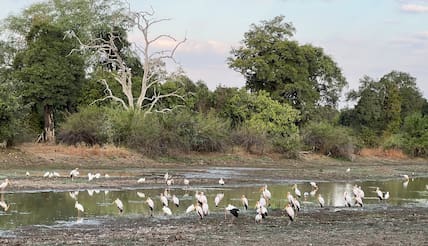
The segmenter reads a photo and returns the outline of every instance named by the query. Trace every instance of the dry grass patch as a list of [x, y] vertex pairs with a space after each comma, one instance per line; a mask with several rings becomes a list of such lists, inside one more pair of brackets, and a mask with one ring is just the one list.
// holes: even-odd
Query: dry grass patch
[[124, 158], [128, 157], [133, 154], [128, 150], [124, 148], [109, 145], [101, 146], [97, 145], [90, 147], [83, 145], [72, 146], [64, 145], [31, 144], [30, 144], [26, 144], [20, 147], [23, 150], [35, 154], [40, 154], [42, 155], [48, 153], [59, 155], [68, 155], [82, 157], [117, 157]]
[[408, 159], [408, 155], [404, 154], [402, 150], [394, 149], [373, 148], [364, 148], [359, 152], [360, 156], [365, 157], [377, 157], [391, 159]]

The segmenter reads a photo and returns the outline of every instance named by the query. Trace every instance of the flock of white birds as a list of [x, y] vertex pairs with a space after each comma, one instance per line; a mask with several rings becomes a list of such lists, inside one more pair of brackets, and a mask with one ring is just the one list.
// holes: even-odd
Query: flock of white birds
[[[319, 186], [314, 182], [310, 182], [311, 191], [302, 193], [299, 189], [296, 184], [292, 187], [292, 191], [287, 192], [286, 199], [287, 202], [284, 208], [284, 210], [290, 220], [290, 224], [294, 220], [301, 207], [299, 199], [303, 198], [305, 199], [309, 196], [315, 197], [316, 196], [320, 207], [325, 207], [325, 201], [323, 197], [319, 192]], [[159, 199], [164, 215], [172, 215], [172, 212], [168, 204], [178, 207], [180, 206], [180, 201], [178, 197], [169, 193], [170, 187], [175, 184], [173, 177], [167, 172], [164, 176], [164, 180], [167, 187], [164, 193], [160, 194]], [[264, 185], [260, 190], [260, 198], [256, 201], [255, 208], [255, 222], [259, 223], [266, 218], [272, 197], [267, 185]], [[190, 213], [195, 211], [197, 216], [201, 219], [209, 215], [209, 208], [207, 196], [201, 191], [195, 191], [195, 203], [187, 207], [186, 213]], [[343, 197], [344, 205], [348, 207], [355, 206], [363, 207], [363, 200], [365, 196], [363, 189], [359, 186], [355, 185], [352, 190], [352, 194], [346, 191], [344, 192]], [[3, 192], [10, 183], [9, 178], [0, 184], [1, 195], [0, 206], [5, 212], [9, 209], [10, 205], [5, 203]], [[78, 191], [68, 193], [75, 201], [75, 207], [78, 214], [78, 219], [85, 211], [84, 206], [77, 200]], [[149, 215], [153, 216], [153, 211], [155, 207], [155, 201], [141, 192], [137, 192], [138, 197], [142, 198], [146, 198], [145, 202], [151, 211]], [[229, 203], [224, 209], [226, 218], [227, 211], [234, 216], [232, 218], [237, 218], [241, 209]], [[376, 187], [375, 194], [380, 201], [389, 199], [391, 194], [387, 191], [385, 192]], [[120, 214], [124, 211], [124, 204], [118, 197], [112, 204], [115, 204]], [[242, 195], [240, 201], [241, 201], [242, 209], [246, 210], [250, 207], [246, 196]], [[217, 208], [224, 197], [224, 193], [218, 193], [213, 200]], [[48, 171], [42, 176], [46, 178], [60, 177], [60, 173]], [[102, 177], [100, 173], [88, 173], [88, 182]], [[76, 168], [70, 172], [69, 176], [72, 180], [80, 175], [78, 168]], [[403, 185], [407, 186], [409, 179], [409, 175], [401, 175], [404, 179]], [[182, 182], [186, 187], [190, 186], [190, 179], [183, 179]], [[217, 182], [221, 186], [225, 185], [225, 180], [221, 177]], [[144, 183], [147, 178], [139, 178], [136, 183]], [[108, 179], [108, 173], [103, 176]], [[26, 176], [30, 175], [27, 171]], [[425, 188], [428, 189], [428, 184]]]

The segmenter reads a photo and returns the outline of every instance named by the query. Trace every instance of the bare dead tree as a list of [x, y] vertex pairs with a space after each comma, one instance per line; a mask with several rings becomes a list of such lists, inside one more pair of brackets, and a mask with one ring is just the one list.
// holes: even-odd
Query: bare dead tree
[[[120, 103], [126, 110], [141, 110], [146, 114], [154, 111], [156, 104], [164, 98], [173, 97], [183, 98], [178, 89], [169, 93], [163, 94], [157, 89], [166, 79], [165, 73], [162, 70], [166, 61], [169, 60], [176, 64], [174, 57], [176, 50], [186, 41], [186, 37], [180, 42], [170, 35], [163, 34], [151, 37], [149, 32], [155, 24], [171, 20], [154, 18], [155, 12], [152, 8], [150, 11], [133, 12], [129, 10], [128, 21], [132, 26], [137, 28], [142, 37], [142, 45], [135, 44], [134, 54], [141, 55], [143, 70], [144, 71], [141, 83], [141, 87], [139, 95], [134, 96], [132, 92], [132, 76], [131, 69], [126, 63], [122, 53], [115, 43], [122, 38], [111, 30], [106, 38], [94, 38], [90, 42], [85, 44], [71, 31], [67, 33], [67, 36], [76, 38], [80, 44], [80, 51], [89, 51], [93, 52], [101, 59], [105, 62], [111, 65], [111, 73], [115, 81], [120, 84], [122, 91], [126, 98], [126, 101], [114, 94], [108, 80], [102, 78], [101, 82], [105, 88], [105, 96], [93, 102], [93, 103], [110, 99]], [[168, 40], [174, 43], [173, 48], [166, 50], [159, 50], [152, 52], [151, 48], [156, 42], [162, 40]], [[164, 108], [156, 111], [163, 112], [169, 111], [172, 109]], [[149, 88], [152, 92], [148, 95]]]

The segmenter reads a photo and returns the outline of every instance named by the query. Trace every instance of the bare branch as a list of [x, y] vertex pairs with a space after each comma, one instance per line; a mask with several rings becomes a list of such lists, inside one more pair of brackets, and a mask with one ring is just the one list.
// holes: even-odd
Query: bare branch
[[108, 99], [113, 99], [115, 101], [120, 102], [125, 109], [128, 110], [128, 106], [126, 104], [122, 99], [115, 96], [113, 94], [108, 84], [105, 79], [102, 79], [101, 82], [105, 87], [105, 89], [104, 91], [106, 92], [107, 96], [103, 97], [105, 98], [98, 99], [92, 102], [90, 105], [92, 105], [100, 101], [104, 101]]

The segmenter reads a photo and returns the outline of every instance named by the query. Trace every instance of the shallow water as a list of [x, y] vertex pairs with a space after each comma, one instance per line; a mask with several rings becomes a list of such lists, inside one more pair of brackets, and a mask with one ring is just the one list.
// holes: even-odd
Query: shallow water
[[[108, 216], [135, 216], [139, 215], [150, 216], [150, 210], [144, 201], [150, 196], [155, 202], [154, 216], [165, 218], [159, 198], [160, 194], [164, 192], [165, 187], [144, 185], [139, 189], [105, 190], [80, 190], [76, 196], [78, 201], [84, 206], [85, 212], [79, 215], [74, 207], [75, 201], [69, 192], [55, 192], [51, 191], [39, 192], [30, 192], [5, 193], [1, 194], [1, 199], [11, 206], [7, 211], [0, 210], [0, 229], [11, 229], [25, 225], [56, 226], [69, 226], [78, 223], [95, 224]], [[357, 185], [361, 186], [365, 193], [364, 209], [372, 209], [377, 207], [400, 206], [410, 207], [414, 206], [421, 207], [428, 207], [428, 191], [426, 187], [428, 183], [428, 178], [417, 178], [405, 184], [402, 180], [367, 181], [350, 183], [344, 182], [340, 183], [326, 182], [318, 183], [319, 188], [316, 195], [299, 198], [303, 211], [318, 209], [317, 194], [322, 194], [327, 206], [342, 210], [344, 206], [343, 195], [344, 191], [352, 192], [352, 186]], [[263, 183], [248, 185], [230, 185], [220, 186], [215, 183], [211, 185], [194, 187], [172, 186], [169, 192], [171, 196], [175, 194], [180, 200], [180, 207], [175, 207], [170, 200], [169, 205], [174, 216], [195, 216], [194, 214], [186, 215], [185, 211], [188, 206], [195, 203], [195, 191], [203, 191], [207, 196], [211, 213], [223, 213], [225, 207], [229, 203], [242, 208], [240, 198], [244, 193], [249, 200], [250, 208], [253, 209], [256, 201], [260, 196], [260, 189]], [[289, 190], [294, 195], [292, 187], [295, 182], [302, 193], [312, 191], [308, 182], [283, 181], [284, 183], [270, 184], [268, 188], [272, 192], [271, 209], [283, 208], [286, 203], [286, 195]], [[391, 198], [386, 201], [379, 201], [374, 192], [377, 186], [384, 192], [389, 191]], [[119, 214], [118, 210], [113, 202], [116, 198], [120, 198], [124, 205], [124, 214]], [[224, 197], [217, 209], [214, 205], [214, 199], [217, 193], [224, 193]], [[186, 176], [191, 178], [193, 173]], [[140, 197], [144, 193], [144, 198]]]

